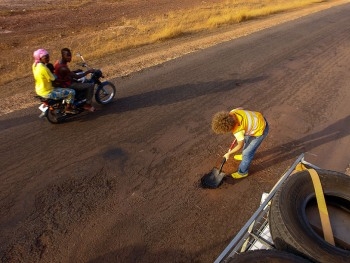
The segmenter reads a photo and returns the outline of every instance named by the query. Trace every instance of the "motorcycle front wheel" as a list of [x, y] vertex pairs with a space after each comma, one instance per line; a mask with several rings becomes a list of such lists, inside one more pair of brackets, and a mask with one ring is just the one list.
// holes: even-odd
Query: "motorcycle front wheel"
[[95, 99], [97, 103], [102, 104], [107, 104], [111, 102], [115, 96], [116, 92], [116, 89], [113, 83], [106, 81], [107, 82], [103, 82], [97, 87], [95, 95]]

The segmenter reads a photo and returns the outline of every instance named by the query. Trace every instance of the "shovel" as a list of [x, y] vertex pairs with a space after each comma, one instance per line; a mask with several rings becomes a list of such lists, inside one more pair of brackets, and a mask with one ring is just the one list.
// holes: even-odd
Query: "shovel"
[[[220, 167], [219, 169], [215, 168], [213, 168], [211, 172], [207, 174], [204, 175], [201, 179], [201, 183], [204, 188], [211, 188], [213, 189], [219, 187], [222, 182], [222, 180], [225, 175], [226, 174], [222, 172], [222, 169], [226, 161], [226, 158], [224, 157]], [[232, 143], [228, 151], [232, 150], [233, 147], [236, 142], [236, 138]]]

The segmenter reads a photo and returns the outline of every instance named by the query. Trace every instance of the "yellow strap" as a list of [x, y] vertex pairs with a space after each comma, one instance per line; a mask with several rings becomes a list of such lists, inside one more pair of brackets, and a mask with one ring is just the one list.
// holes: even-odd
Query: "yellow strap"
[[324, 235], [324, 239], [329, 243], [333, 245], [335, 245], [333, 234], [329, 218], [328, 210], [326, 204], [322, 187], [318, 173], [313, 169], [307, 169], [309, 172], [311, 176], [313, 183], [315, 191], [317, 203], [319, 211], [321, 222], [322, 227]]
[[292, 172], [291, 175], [292, 175], [300, 171], [306, 170], [307, 169], [304, 164], [300, 163], [298, 163], [295, 168]]
[[299, 162], [295, 168], [296, 171], [301, 171], [307, 169], [304, 164], [300, 163]]

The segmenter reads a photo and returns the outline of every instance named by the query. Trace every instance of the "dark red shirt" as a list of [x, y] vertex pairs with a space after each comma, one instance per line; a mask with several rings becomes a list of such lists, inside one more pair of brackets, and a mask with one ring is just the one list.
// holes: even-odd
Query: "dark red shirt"
[[54, 65], [54, 74], [56, 75], [57, 79], [57, 80], [60, 84], [61, 87], [66, 88], [71, 86], [72, 84], [71, 72], [67, 64], [68, 63], [64, 63], [61, 61], [57, 60]]

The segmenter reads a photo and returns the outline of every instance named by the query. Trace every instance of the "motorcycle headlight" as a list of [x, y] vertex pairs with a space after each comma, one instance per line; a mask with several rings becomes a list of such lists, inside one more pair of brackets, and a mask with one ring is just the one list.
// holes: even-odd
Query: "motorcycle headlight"
[[101, 70], [97, 70], [94, 72], [94, 76], [97, 78], [99, 78], [104, 77], [102, 75], [102, 71]]

